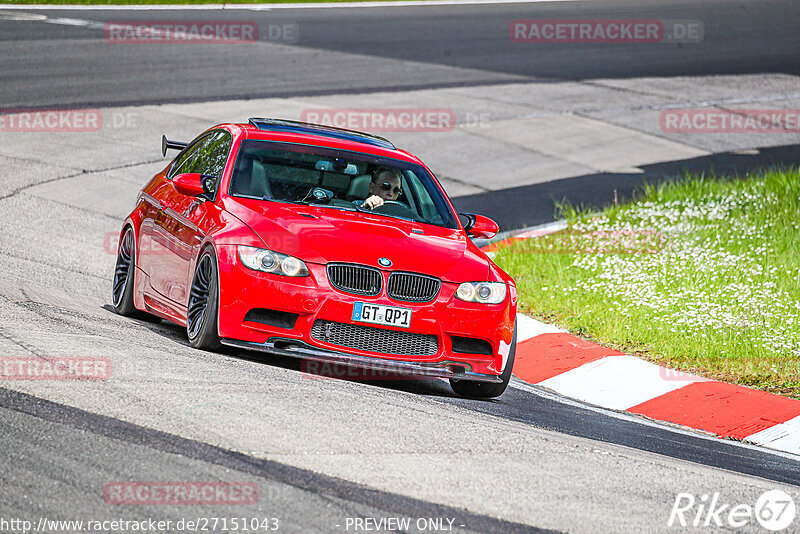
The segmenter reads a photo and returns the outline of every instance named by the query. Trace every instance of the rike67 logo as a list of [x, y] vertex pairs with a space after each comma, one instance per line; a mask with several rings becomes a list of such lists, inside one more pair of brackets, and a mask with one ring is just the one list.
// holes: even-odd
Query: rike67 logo
[[698, 528], [706, 530], [712, 528], [736, 529], [757, 523], [766, 530], [774, 532], [781, 531], [793, 524], [796, 514], [796, 506], [792, 497], [782, 490], [770, 490], [759, 496], [754, 505], [743, 503], [728, 503], [722, 499], [719, 492], [698, 496], [688, 493], [679, 493], [676, 497], [667, 523], [668, 527]]

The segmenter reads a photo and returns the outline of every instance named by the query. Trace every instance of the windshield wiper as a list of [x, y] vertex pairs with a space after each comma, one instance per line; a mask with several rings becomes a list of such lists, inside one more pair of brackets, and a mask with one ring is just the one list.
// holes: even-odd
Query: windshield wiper
[[360, 212], [375, 215], [394, 218], [407, 221], [414, 222], [425, 222], [423, 221], [418, 221], [414, 219], [398, 215], [388, 214], [372, 211], [374, 210], [368, 210], [360, 206], [354, 205], [355, 209]]
[[265, 195], [262, 200], [279, 203], [286, 203], [298, 205], [314, 206], [338, 209], [348, 211], [355, 211], [368, 214], [388, 217], [411, 222], [424, 223], [427, 221], [410, 218], [398, 215], [382, 213], [366, 209], [361, 206], [354, 204], [350, 206], [335, 205], [303, 200], [285, 200], [277, 199]]
[[265, 195], [262, 200], [279, 203], [287, 203], [291, 204], [300, 205], [322, 207], [344, 210], [349, 211], [357, 211], [360, 209], [354, 205], [352, 206], [345, 206], [328, 204], [302, 200], [288, 200], [276, 199]]
[[398, 215], [388, 214], [377, 213], [377, 215], [394, 218], [407, 221], [414, 222], [421, 222], [423, 221], [418, 221], [415, 219]]
[[260, 200], [281, 203], [287, 203], [294, 204], [309, 205], [309, 202], [301, 201], [295, 201], [284, 199], [277, 199], [270, 196], [266, 195]]

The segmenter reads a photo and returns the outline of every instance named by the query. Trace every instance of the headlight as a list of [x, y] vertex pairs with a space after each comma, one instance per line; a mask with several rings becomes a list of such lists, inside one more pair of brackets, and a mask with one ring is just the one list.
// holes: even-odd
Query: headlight
[[247, 267], [251, 269], [286, 276], [297, 277], [308, 276], [309, 272], [304, 262], [294, 257], [275, 252], [271, 250], [239, 245], [241, 246], [237, 246], [238, 255], [242, 263]]
[[499, 304], [506, 298], [507, 287], [505, 283], [491, 282], [466, 282], [459, 285], [456, 293], [456, 297], [467, 302], [475, 302], [489, 304]]

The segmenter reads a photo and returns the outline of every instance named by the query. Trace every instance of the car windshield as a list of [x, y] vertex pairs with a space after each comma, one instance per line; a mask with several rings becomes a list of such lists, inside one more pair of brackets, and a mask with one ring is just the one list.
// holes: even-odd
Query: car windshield
[[[244, 140], [239, 150], [229, 189], [229, 195], [290, 203], [313, 204], [331, 208], [365, 212], [451, 228], [458, 228], [453, 212], [431, 175], [421, 165], [355, 152], [296, 144], [254, 140]], [[374, 195], [383, 198], [383, 205], [370, 210], [363, 202]]]

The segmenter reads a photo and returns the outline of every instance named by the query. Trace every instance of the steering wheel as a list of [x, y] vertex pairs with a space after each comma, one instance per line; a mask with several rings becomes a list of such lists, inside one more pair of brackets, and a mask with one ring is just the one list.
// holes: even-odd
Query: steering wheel
[[384, 201], [383, 205], [378, 207], [396, 205], [402, 207], [406, 209], [409, 209], [407, 205], [399, 201], [393, 200], [384, 200]]
[[383, 205], [377, 207], [372, 211], [389, 215], [394, 215], [416, 220], [420, 217], [416, 213], [405, 204], [401, 202], [393, 200], [384, 200]]

